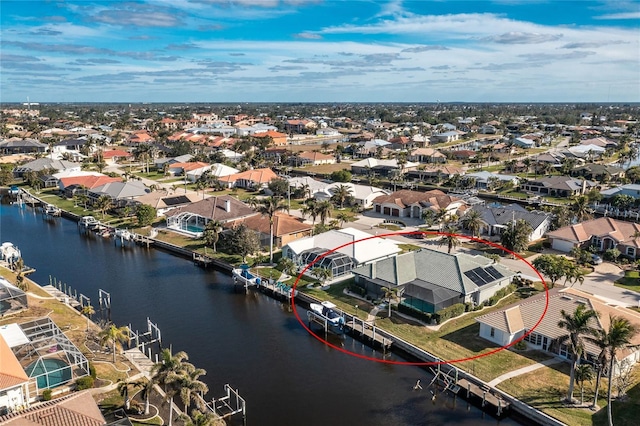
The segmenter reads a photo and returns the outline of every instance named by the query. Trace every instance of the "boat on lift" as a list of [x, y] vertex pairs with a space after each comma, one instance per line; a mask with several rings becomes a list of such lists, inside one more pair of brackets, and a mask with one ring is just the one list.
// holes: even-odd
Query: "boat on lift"
[[257, 286], [261, 285], [262, 281], [261, 277], [254, 274], [249, 271], [249, 265], [244, 264], [237, 268], [232, 269], [232, 275], [234, 282], [242, 284], [245, 286]]
[[328, 301], [324, 301], [320, 303], [312, 303], [308, 306], [310, 306], [311, 313], [324, 320], [326, 320], [327, 325], [331, 327], [335, 331], [342, 331], [345, 324], [345, 320], [343, 316], [338, 312], [337, 307], [334, 303]]

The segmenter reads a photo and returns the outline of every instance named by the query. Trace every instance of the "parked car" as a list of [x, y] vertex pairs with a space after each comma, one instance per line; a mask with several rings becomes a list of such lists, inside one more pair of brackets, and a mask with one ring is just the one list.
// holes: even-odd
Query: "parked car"
[[594, 254], [592, 254], [590, 263], [594, 265], [598, 265], [603, 263], [603, 259], [598, 255]]

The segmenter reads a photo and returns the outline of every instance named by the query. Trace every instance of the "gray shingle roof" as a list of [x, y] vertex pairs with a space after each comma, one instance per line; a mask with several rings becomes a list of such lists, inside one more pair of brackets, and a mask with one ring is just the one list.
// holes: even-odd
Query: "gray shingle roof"
[[537, 229], [541, 225], [546, 221], [550, 219], [552, 215], [541, 211], [527, 211], [519, 206], [515, 206], [489, 207], [481, 205], [476, 205], [471, 208], [479, 212], [484, 222], [492, 226], [495, 225], [503, 225], [513, 222], [511, 221], [523, 220], [530, 224], [533, 230]]

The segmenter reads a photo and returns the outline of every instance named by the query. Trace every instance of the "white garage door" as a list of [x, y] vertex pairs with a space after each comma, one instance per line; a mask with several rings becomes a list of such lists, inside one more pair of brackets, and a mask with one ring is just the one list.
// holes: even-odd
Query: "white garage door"
[[569, 253], [574, 246], [573, 243], [568, 241], [557, 239], [553, 239], [552, 242], [552, 248], [559, 251], [565, 252]]

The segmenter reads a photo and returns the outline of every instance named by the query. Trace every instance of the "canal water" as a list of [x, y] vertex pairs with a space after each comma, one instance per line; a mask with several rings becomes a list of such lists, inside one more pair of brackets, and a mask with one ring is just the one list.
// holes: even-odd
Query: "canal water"
[[[10, 241], [20, 248], [26, 264], [37, 269], [30, 277], [44, 286], [52, 276], [91, 298], [92, 305], [98, 306], [98, 288], [111, 294], [112, 319], [118, 326], [132, 324], [133, 329], [146, 330], [147, 316], [161, 329], [164, 346], [172, 345], [173, 352], [186, 351], [193, 364], [208, 371], [202, 379], [210, 388], [209, 397], [221, 397], [226, 383], [237, 389], [247, 402], [247, 424], [264, 426], [303, 425], [382, 425], [386, 426], [455, 424], [460, 425], [518, 425], [512, 418], [500, 421], [461, 400], [437, 391], [435, 401], [426, 385], [420, 392], [412, 389], [419, 378], [425, 386], [430, 379], [426, 371], [418, 367], [392, 365], [362, 360], [327, 347], [306, 332], [286, 305], [255, 292], [247, 294], [234, 292], [231, 277], [223, 272], [200, 269], [190, 261], [159, 250], [133, 246], [122, 248], [111, 239], [80, 233], [75, 222], [66, 219], [46, 220], [34, 208], [0, 204], [0, 242]], [[338, 343], [351, 351], [371, 356], [381, 356], [359, 342], [346, 338]]]

